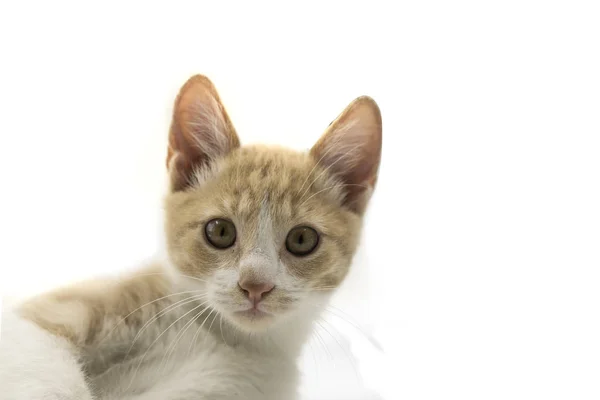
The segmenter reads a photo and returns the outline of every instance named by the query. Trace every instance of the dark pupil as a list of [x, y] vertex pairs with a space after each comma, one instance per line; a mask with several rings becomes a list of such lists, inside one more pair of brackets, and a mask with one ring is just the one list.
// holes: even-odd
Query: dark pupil
[[226, 233], [226, 229], [225, 226], [222, 226], [220, 229], [220, 230], [219, 234], [222, 239], [224, 237]]
[[304, 238], [303, 233], [301, 233], [298, 238], [298, 244], [302, 245], [304, 242]]

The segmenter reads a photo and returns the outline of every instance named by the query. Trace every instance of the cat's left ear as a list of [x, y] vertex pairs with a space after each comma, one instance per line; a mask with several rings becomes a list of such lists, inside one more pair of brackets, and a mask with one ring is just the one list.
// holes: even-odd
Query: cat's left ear
[[174, 106], [172, 123], [170, 128], [167, 161], [171, 182], [171, 189], [175, 191], [184, 190], [193, 183], [195, 172], [208, 166], [213, 162], [225, 156], [234, 149], [240, 146], [240, 141], [214, 86], [209, 79], [201, 75], [195, 75], [188, 80], [181, 89]]
[[382, 143], [382, 122], [380, 110], [375, 101], [366, 95], [354, 100], [342, 113], [336, 120], [331, 123], [327, 130], [310, 151], [315, 161], [339, 179], [344, 186], [345, 198], [345, 205], [356, 212], [363, 213], [376, 183], [380, 163]]

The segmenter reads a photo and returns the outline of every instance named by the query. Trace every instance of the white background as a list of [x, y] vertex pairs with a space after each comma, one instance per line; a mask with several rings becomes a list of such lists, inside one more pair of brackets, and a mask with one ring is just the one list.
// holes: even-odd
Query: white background
[[167, 133], [172, 102], [180, 86], [191, 74], [204, 73], [215, 82], [243, 141], [274, 143], [308, 149], [332, 119], [357, 95], [368, 94], [379, 102], [384, 120], [384, 151], [379, 184], [369, 213], [363, 250], [338, 303], [381, 342], [385, 354], [378, 354], [362, 335], [352, 338], [366, 384], [387, 399], [598, 399], [600, 395], [600, 19], [596, 1], [432, 1], [339, 3], [171, 2], [160, 7], [147, 2], [13, 2], [0, 4], [0, 290], [6, 295], [23, 295], [82, 278], [131, 268], [158, 249]]

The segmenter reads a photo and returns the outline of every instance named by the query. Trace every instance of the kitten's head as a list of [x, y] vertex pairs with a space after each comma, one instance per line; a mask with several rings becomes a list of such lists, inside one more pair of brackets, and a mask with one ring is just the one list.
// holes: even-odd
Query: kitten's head
[[204, 300], [238, 328], [251, 332], [263, 330], [302, 310], [318, 307], [333, 289], [340, 285], [347, 273], [357, 245], [364, 211], [376, 181], [381, 151], [381, 116], [376, 103], [368, 97], [361, 97], [352, 102], [331, 125], [309, 152], [303, 153], [275, 147], [251, 146], [240, 147], [239, 139], [213, 85], [205, 76], [193, 76], [183, 87], [175, 103], [167, 159], [171, 188], [166, 200], [166, 233], [169, 257], [179, 277], [192, 290], [197, 289], [206, 294]]

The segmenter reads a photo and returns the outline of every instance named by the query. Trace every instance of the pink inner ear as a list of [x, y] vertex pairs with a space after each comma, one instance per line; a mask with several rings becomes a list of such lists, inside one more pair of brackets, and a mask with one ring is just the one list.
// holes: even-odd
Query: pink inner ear
[[330, 126], [326, 132], [312, 149], [311, 154], [321, 165], [343, 181], [347, 195], [346, 203], [359, 212], [366, 204], [363, 194], [373, 188], [376, 182], [380, 159], [382, 138], [381, 131], [381, 118], [379, 110], [376, 104], [372, 99], [362, 96], [349, 105], [346, 109]]
[[[175, 102], [173, 117], [169, 138], [169, 145], [167, 157], [167, 166], [173, 169], [171, 173], [172, 184], [173, 188], [184, 188], [190, 183], [190, 179], [195, 169], [200, 168], [214, 160], [227, 154], [233, 149], [239, 146], [239, 139], [212, 83], [206, 77], [198, 75], [189, 79], [182, 88]], [[174, 162], [170, 165], [175, 156]]]

